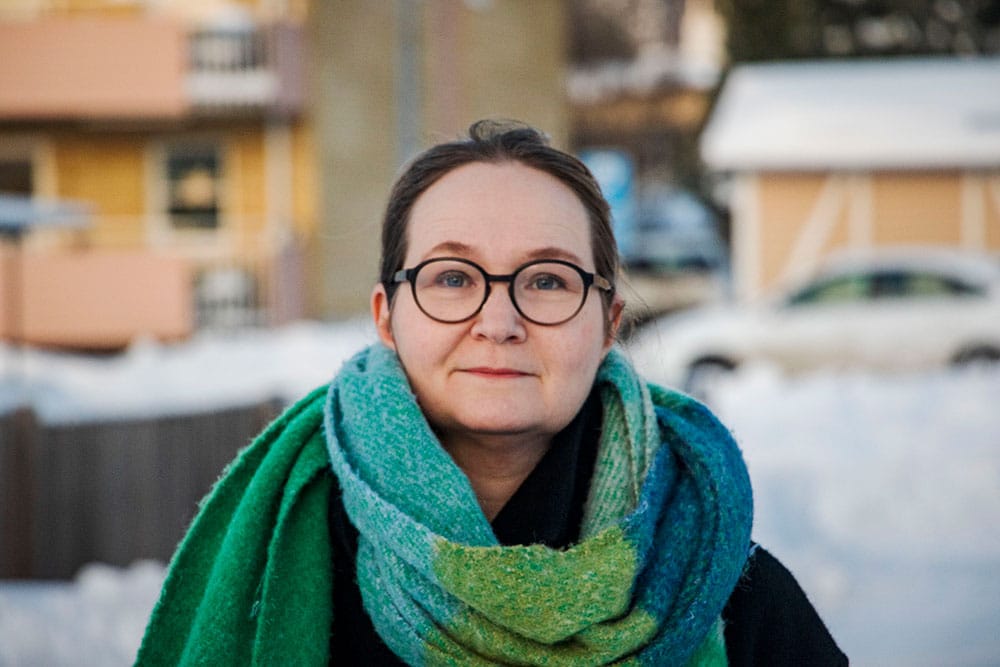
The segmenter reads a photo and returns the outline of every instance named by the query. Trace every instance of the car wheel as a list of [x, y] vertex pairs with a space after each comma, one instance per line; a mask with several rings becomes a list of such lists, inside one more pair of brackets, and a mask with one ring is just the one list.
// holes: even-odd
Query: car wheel
[[690, 395], [702, 401], [707, 401], [720, 380], [730, 375], [736, 367], [735, 363], [728, 359], [712, 357], [697, 360], [688, 367], [683, 384], [684, 391]]
[[955, 366], [991, 366], [1000, 363], [1000, 348], [993, 347], [988, 345], [980, 345], [964, 349], [954, 356], [952, 363]]

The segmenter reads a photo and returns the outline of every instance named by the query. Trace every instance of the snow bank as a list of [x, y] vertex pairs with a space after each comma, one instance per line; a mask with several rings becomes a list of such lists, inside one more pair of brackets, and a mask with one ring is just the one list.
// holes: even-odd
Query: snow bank
[[185, 344], [165, 345], [148, 340], [135, 342], [124, 354], [105, 358], [53, 353], [31, 349], [16, 350], [0, 347], [0, 415], [20, 405], [30, 405], [45, 423], [57, 423], [140, 418], [197, 412], [251, 404], [277, 397], [289, 402], [331, 379], [344, 361], [376, 338], [369, 318], [334, 324], [303, 322], [272, 330], [249, 330], [234, 334], [200, 334]]
[[[789, 380], [767, 367], [750, 367], [719, 386], [711, 403], [743, 448], [755, 486], [755, 537], [794, 571], [854, 664], [989, 665], [1000, 655], [1000, 530], [1000, 370], [951, 370], [909, 375], [819, 374]], [[98, 360], [29, 352], [20, 357], [0, 356], [5, 372], [17, 367], [17, 380], [0, 382], [0, 403], [30, 402], [44, 419], [53, 421], [120, 418], [232, 405], [274, 396], [290, 400], [329, 379], [346, 358], [375, 337], [367, 322], [334, 325], [302, 324], [272, 332], [251, 332], [235, 337], [200, 337], [183, 346], [138, 345], [120, 357]], [[127, 570], [90, 566], [71, 585], [0, 583], [0, 665], [126, 665], [131, 660], [162, 577], [162, 568], [145, 562]], [[656, 351], [631, 350], [635, 358], [647, 358]]]
[[123, 570], [99, 564], [89, 565], [82, 569], [73, 583], [25, 582], [7, 582], [0, 584], [0, 665], [14, 667], [95, 665], [110, 666], [132, 664], [150, 611], [158, 595], [165, 569], [158, 563], [143, 561]]
[[796, 575], [854, 664], [961, 665], [994, 665], [1000, 650], [1000, 579], [1000, 430], [1000, 370], [971, 369], [916, 375], [877, 376], [864, 374], [816, 375], [788, 381], [767, 367], [750, 369], [717, 389], [712, 405], [743, 447], [755, 490], [755, 538], [777, 554]]

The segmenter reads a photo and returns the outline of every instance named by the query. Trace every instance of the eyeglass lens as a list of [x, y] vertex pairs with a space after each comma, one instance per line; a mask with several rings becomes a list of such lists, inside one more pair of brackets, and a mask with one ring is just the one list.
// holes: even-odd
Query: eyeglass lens
[[[574, 267], [554, 262], [540, 262], [524, 266], [514, 275], [512, 295], [516, 307], [525, 317], [538, 323], [559, 323], [572, 317], [580, 308], [586, 296], [584, 279]], [[472, 317], [485, 301], [487, 290], [487, 280], [482, 270], [473, 264], [451, 259], [430, 261], [420, 268], [414, 283], [414, 291], [418, 305], [431, 317], [444, 321], [459, 321]]]

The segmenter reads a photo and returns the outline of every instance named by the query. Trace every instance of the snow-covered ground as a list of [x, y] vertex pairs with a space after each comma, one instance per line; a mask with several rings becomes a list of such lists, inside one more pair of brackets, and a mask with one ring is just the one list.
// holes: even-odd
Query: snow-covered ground
[[[795, 572], [854, 665], [1000, 665], [1000, 422], [1000, 370], [941, 371], [918, 375], [879, 376], [862, 373], [817, 374], [788, 380], [767, 367], [748, 368], [717, 388], [711, 403], [742, 445], [754, 483], [756, 507], [755, 536]], [[329, 378], [346, 357], [375, 336], [365, 322], [334, 325], [300, 324], [273, 332], [252, 332], [238, 336], [204, 336], [180, 347], [141, 343], [117, 358], [95, 359], [0, 349], [0, 412], [28, 402], [47, 421], [124, 418], [238, 404], [274, 396], [291, 399]], [[121, 665], [130, 663], [163, 574], [160, 564], [140, 563], [122, 570], [92, 564], [68, 584], [0, 582], [0, 666], [93, 664]]]
[[137, 341], [122, 355], [105, 358], [46, 353], [30, 349], [14, 350], [0, 348], [0, 415], [20, 404], [29, 404], [45, 423], [58, 423], [138, 418], [252, 404], [276, 397], [290, 402], [330, 379], [342, 362], [376, 338], [368, 317], [337, 324], [303, 322], [272, 330], [250, 330], [235, 334], [203, 334], [182, 345], [161, 345], [151, 341]]
[[1000, 665], [1000, 441], [1000, 369], [939, 372], [917, 376], [819, 375], [788, 381], [765, 369], [749, 370], [718, 390], [712, 405], [742, 445], [755, 488], [755, 538], [777, 554], [793, 570], [855, 665]]

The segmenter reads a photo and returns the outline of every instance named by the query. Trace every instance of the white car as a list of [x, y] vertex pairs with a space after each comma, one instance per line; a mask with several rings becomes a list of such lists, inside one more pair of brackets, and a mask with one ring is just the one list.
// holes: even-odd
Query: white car
[[638, 332], [629, 346], [646, 374], [698, 395], [710, 379], [750, 361], [769, 361], [790, 374], [825, 367], [861, 367], [880, 370], [905, 370], [964, 363], [1000, 361], [1000, 263], [996, 258], [953, 251], [922, 249], [898, 249], [835, 257], [809, 281], [761, 303], [744, 306], [716, 306], [689, 310], [657, 320]]

